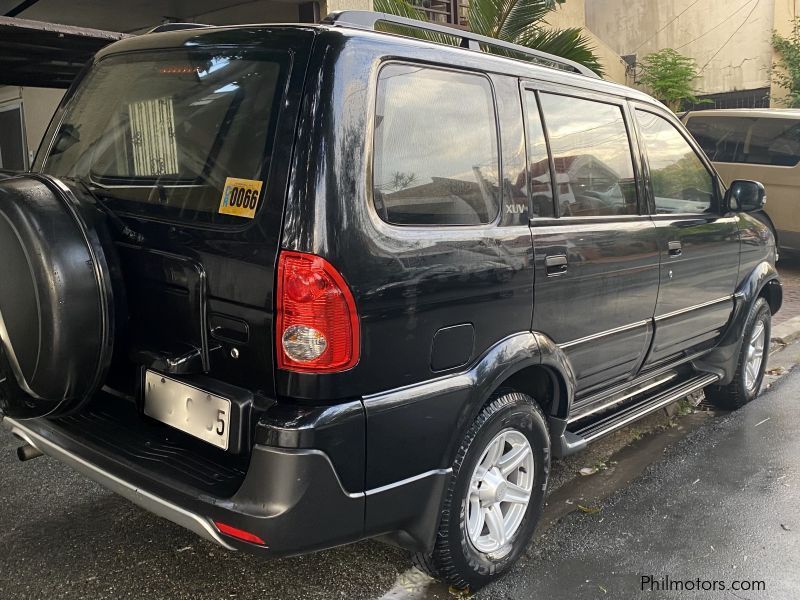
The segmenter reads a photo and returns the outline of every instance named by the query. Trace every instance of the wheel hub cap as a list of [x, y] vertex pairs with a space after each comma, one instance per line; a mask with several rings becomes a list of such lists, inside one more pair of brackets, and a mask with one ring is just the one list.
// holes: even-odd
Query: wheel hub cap
[[525, 435], [511, 428], [499, 432], [485, 448], [471, 478], [466, 500], [466, 530], [471, 544], [480, 552], [494, 555], [507, 553], [510, 549], [510, 542], [522, 523], [530, 500], [534, 479], [534, 459], [531, 446]]

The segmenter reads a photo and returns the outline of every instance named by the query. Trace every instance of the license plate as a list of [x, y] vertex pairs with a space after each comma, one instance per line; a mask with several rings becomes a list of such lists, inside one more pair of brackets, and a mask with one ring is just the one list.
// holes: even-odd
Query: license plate
[[216, 396], [205, 391], [185, 384], [155, 372], [147, 370], [145, 380], [144, 413], [150, 417], [227, 451], [229, 444], [229, 431], [231, 407], [230, 400]]

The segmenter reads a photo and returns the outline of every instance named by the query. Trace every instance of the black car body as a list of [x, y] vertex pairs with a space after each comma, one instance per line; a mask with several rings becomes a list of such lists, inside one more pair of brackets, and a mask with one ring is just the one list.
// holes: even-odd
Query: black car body
[[[5, 367], [28, 395], [5, 389], [5, 426], [38, 450], [64, 461], [119, 494], [224, 546], [278, 557], [380, 536], [422, 553], [433, 549], [461, 440], [489, 401], [504, 389], [532, 396], [545, 417], [555, 457], [574, 452], [592, 440], [706, 385], [722, 387], [734, 381], [749, 312], [760, 297], [776, 312], [782, 300], [770, 230], [746, 213], [734, 210], [735, 194], [725, 192], [713, 168], [674, 115], [645, 94], [569, 69], [348, 26], [331, 24], [197, 28], [138, 36], [107, 46], [63, 100], [32, 173], [3, 182], [4, 197], [58, 196], [82, 228], [102, 297], [89, 315], [77, 304], [50, 315], [52, 344], [28, 351], [12, 294], [0, 295], [4, 350], [20, 356]], [[90, 146], [91, 123], [65, 129], [72, 107], [125, 64], [171, 57], [152, 73], [153, 87], [169, 88], [157, 77], [187, 77], [188, 95], [215, 64], [267, 60], [276, 63], [271, 115], [251, 127], [226, 112], [217, 127], [250, 127], [268, 156], [254, 161], [260, 171], [238, 175], [263, 182], [253, 219], [193, 209], [175, 181], [150, 183], [145, 194], [62, 158], [77, 137], [84, 156], [102, 156], [102, 135]], [[144, 409], [146, 390], [173, 380], [231, 403], [224, 449], [163, 424]], [[87, 382], [80, 389], [30, 381], [23, 364], [26, 351], [37, 356], [51, 377]], [[319, 367], [286, 357], [286, 343], [341, 354]], [[69, 228], [3, 205], [10, 218], [56, 237]], [[303, 295], [315, 284], [338, 293], [333, 305], [303, 313]], [[40, 287], [80, 297], [70, 265], [50, 278]], [[470, 164], [424, 132], [439, 123], [452, 148], [484, 152]], [[286, 329], [303, 317], [333, 328], [322, 341], [311, 331]], [[91, 343], [84, 321], [106, 323]], [[403, 126], [412, 105], [424, 127]], [[672, 161], [660, 149], [681, 145]], [[483, 106], [485, 119], [463, 120]], [[646, 135], [669, 141], [646, 147]], [[191, 62], [199, 52], [207, 68]]]

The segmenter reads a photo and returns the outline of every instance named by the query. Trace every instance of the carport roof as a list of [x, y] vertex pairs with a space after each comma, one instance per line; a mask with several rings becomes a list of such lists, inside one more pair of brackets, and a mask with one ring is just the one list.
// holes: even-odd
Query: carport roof
[[81, 69], [100, 48], [129, 35], [121, 33], [0, 16], [0, 85], [31, 86], [38, 87], [67, 88]]

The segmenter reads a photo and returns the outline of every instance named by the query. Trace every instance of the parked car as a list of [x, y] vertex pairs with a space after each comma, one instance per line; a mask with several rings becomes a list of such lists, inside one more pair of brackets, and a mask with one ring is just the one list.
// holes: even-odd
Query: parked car
[[766, 187], [768, 201], [759, 216], [771, 227], [780, 247], [793, 252], [800, 252], [800, 109], [731, 109], [727, 110], [708, 110], [689, 112], [683, 118], [687, 127], [709, 157], [722, 177], [729, 181], [739, 178], [746, 178], [761, 181]]
[[[291, 555], [377, 537], [413, 551], [420, 567], [459, 587], [478, 588], [510, 569], [530, 541], [544, 505], [550, 462], [700, 389], [719, 405], [737, 408], [757, 396], [764, 372], [771, 320], [783, 301], [771, 232], [750, 213], [763, 207], [763, 186], [737, 180], [726, 190], [704, 153], [669, 110], [643, 93], [602, 80], [576, 63], [457, 30], [371, 13], [335, 13], [320, 25], [257, 25], [184, 29], [129, 38], [103, 49], [60, 107], [32, 172], [0, 183], [0, 252], [5, 261], [0, 297], [0, 400], [5, 426], [22, 440], [21, 459], [48, 453], [120, 495], [224, 547], [273, 556]], [[376, 25], [410, 27], [459, 38], [462, 48], [374, 30]], [[499, 46], [513, 58], [484, 53], [486, 44]]]

